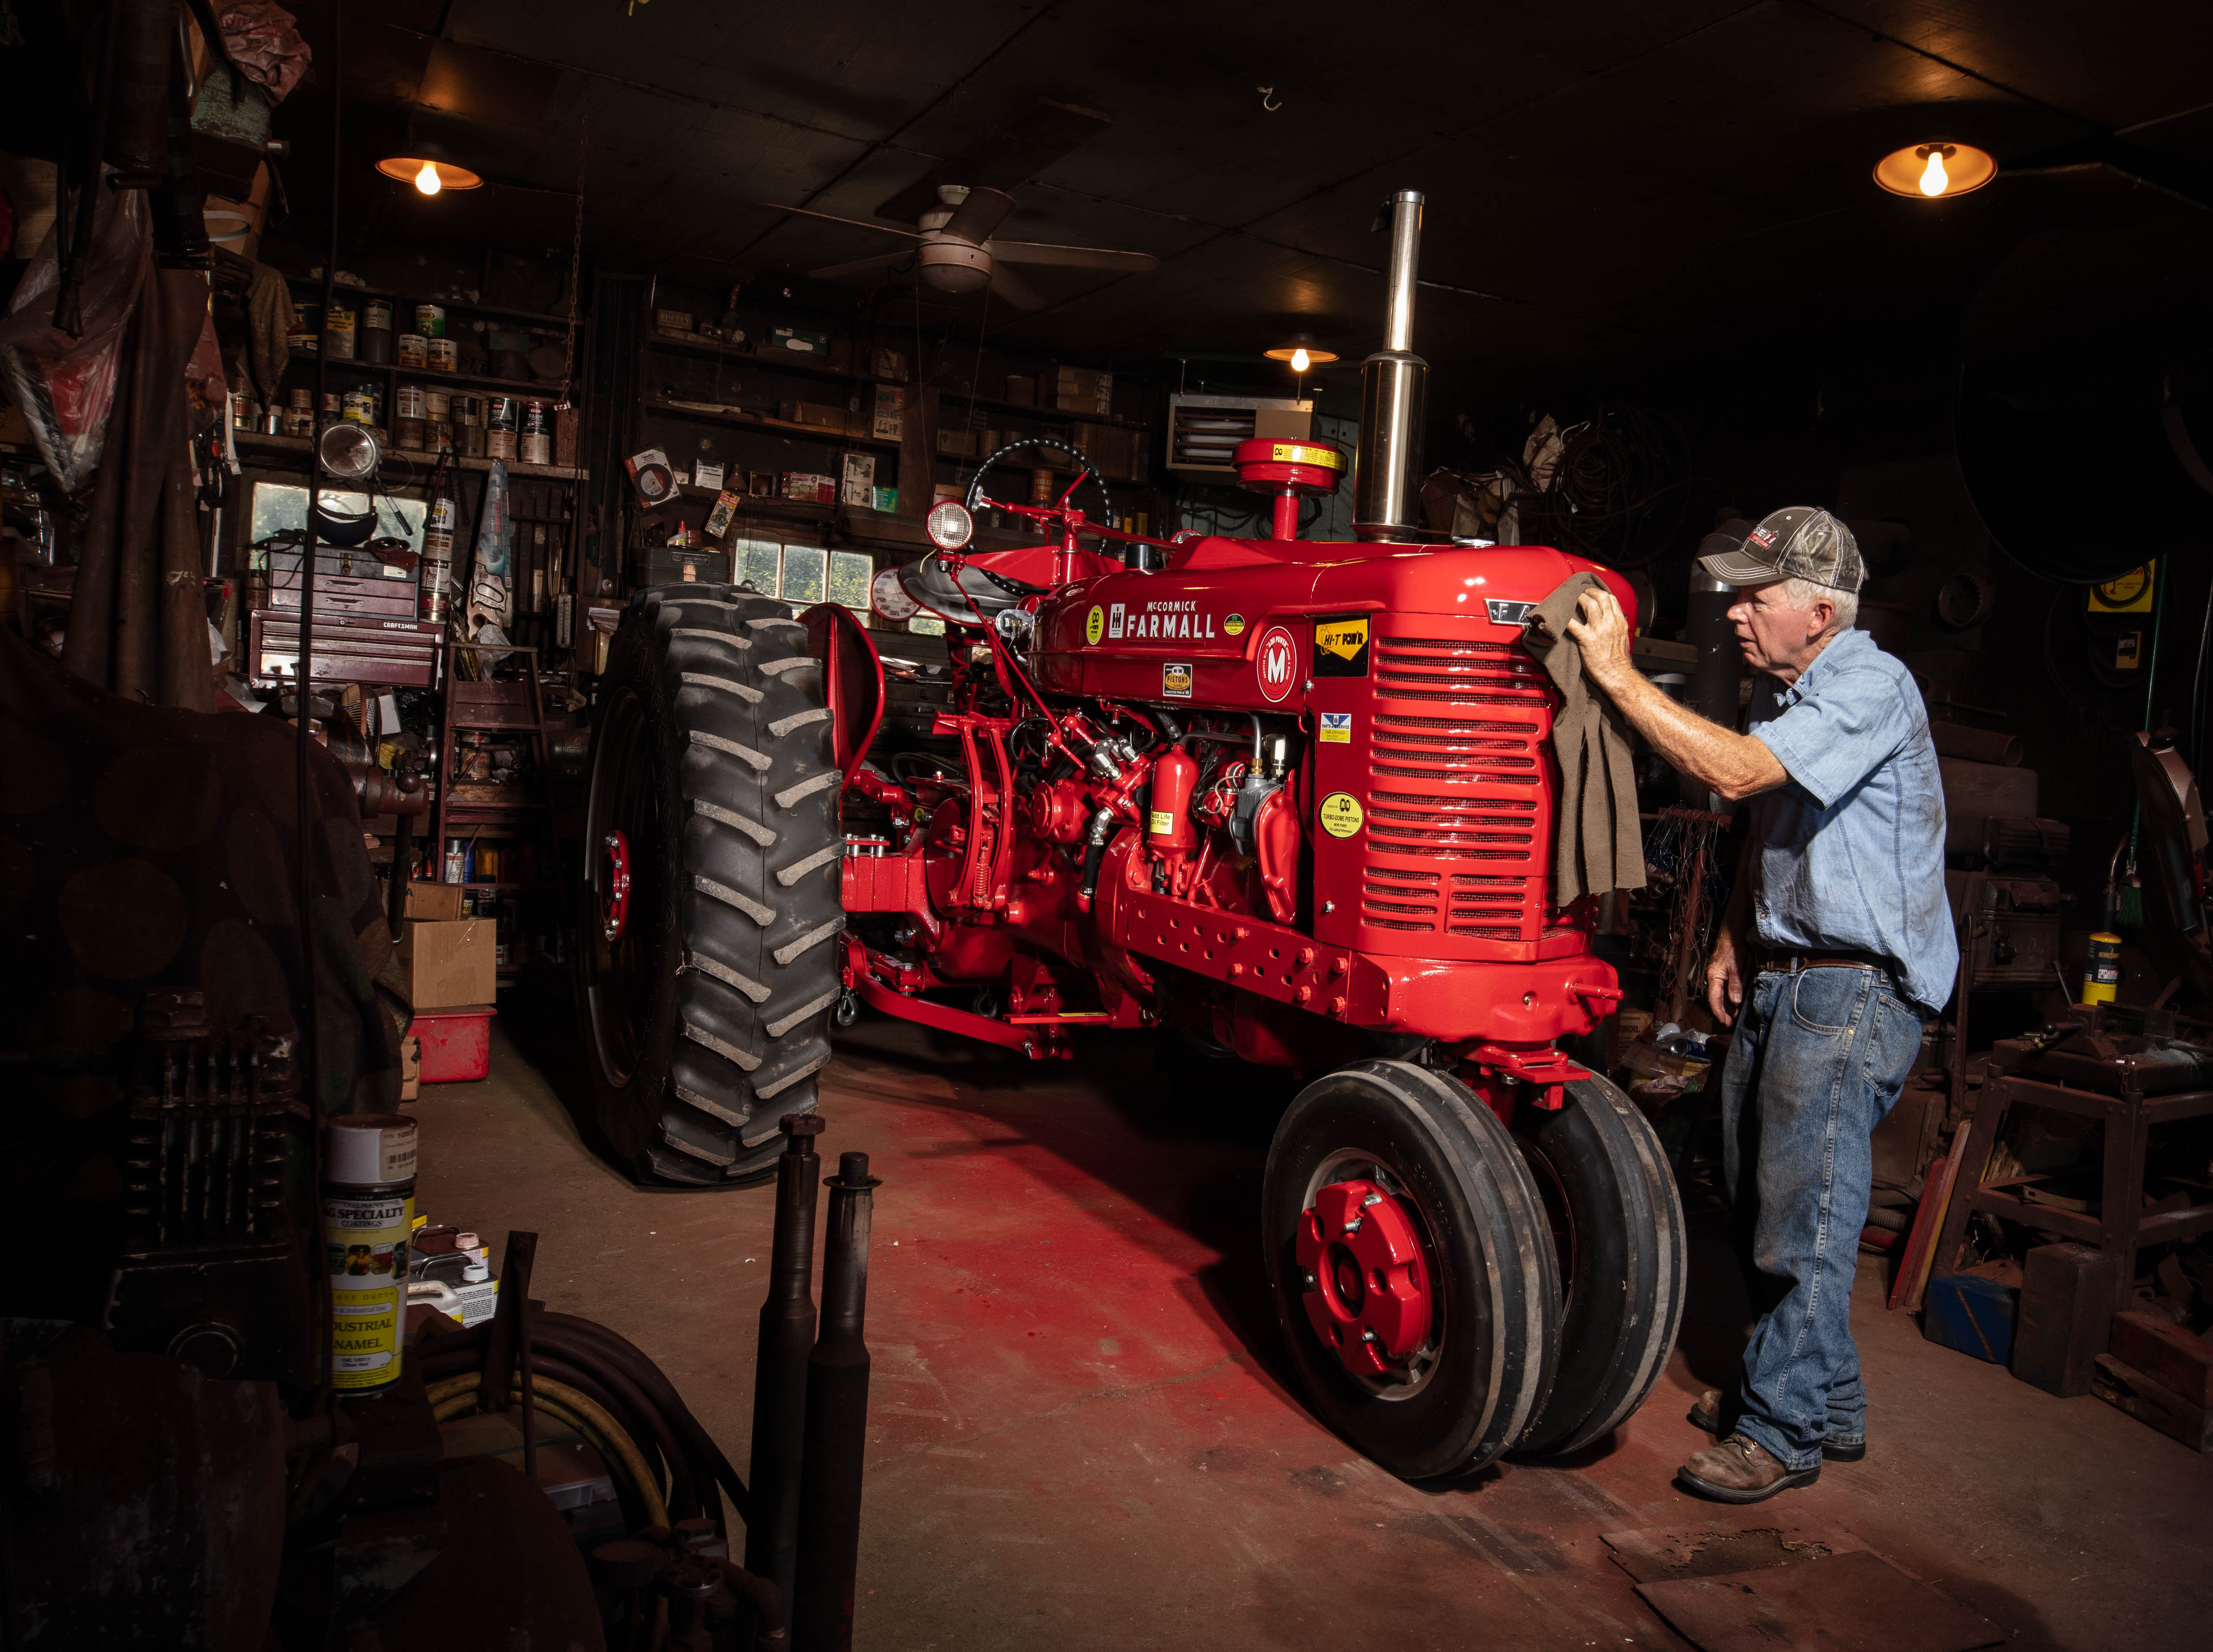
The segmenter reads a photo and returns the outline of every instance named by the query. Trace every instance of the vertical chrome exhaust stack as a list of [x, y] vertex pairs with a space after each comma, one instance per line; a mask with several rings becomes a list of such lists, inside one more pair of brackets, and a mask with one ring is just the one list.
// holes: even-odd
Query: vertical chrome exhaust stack
[[1366, 358], [1363, 365], [1363, 403], [1354, 477], [1354, 531], [1361, 540], [1409, 542], [1430, 538], [1421, 509], [1422, 437], [1426, 409], [1427, 362], [1412, 352], [1413, 314], [1424, 196], [1417, 191], [1399, 191], [1389, 202], [1393, 214], [1387, 335], [1384, 348]]

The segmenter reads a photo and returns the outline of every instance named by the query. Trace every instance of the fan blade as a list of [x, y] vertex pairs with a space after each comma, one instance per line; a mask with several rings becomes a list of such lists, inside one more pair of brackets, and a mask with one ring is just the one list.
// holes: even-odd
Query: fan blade
[[1137, 252], [1006, 240], [992, 240], [988, 248], [996, 260], [1036, 264], [1052, 264], [1146, 272], [1157, 269], [1161, 261], [1154, 255]]
[[995, 262], [990, 282], [990, 291], [1021, 309], [1033, 311], [1043, 308], [1046, 301], [1008, 270]]
[[808, 272], [812, 278], [835, 279], [844, 276], [880, 270], [888, 270], [896, 265], [907, 263], [914, 256], [911, 251], [902, 250], [816, 269]]
[[1001, 190], [983, 186], [971, 187], [969, 194], [941, 229], [941, 233], [957, 239], [979, 244], [988, 239], [994, 229], [1012, 212], [1015, 203], [1012, 197]]
[[858, 221], [780, 203], [754, 203], [763, 210], [798, 216], [912, 240], [920, 239], [917, 231], [896, 226]]
[[1029, 106], [1012, 114], [977, 143], [934, 167], [928, 174], [903, 189], [876, 209], [878, 216], [908, 222], [918, 222], [923, 214], [942, 205], [936, 190], [942, 183], [1004, 191], [1023, 182], [1113, 124], [1112, 116], [1039, 97]]

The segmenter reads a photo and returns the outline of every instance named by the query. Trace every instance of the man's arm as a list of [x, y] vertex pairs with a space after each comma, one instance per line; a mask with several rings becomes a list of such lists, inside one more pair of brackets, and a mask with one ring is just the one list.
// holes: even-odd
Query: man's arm
[[1566, 635], [1582, 648], [1586, 675], [1604, 692], [1633, 726], [1669, 764], [1724, 798], [1734, 802], [1781, 787], [1789, 775], [1765, 742], [1725, 729], [1678, 704], [1636, 670], [1630, 655], [1630, 629], [1621, 605], [1609, 591], [1588, 591], [1578, 600], [1578, 616], [1567, 623]]
[[1741, 852], [1728, 905], [1719, 925], [1706, 976], [1707, 1005], [1716, 1020], [1723, 1027], [1733, 1025], [1734, 1012], [1744, 1000], [1745, 987], [1741, 956], [1749, 934], [1752, 883], [1755, 869], [1754, 844], [1748, 836]]

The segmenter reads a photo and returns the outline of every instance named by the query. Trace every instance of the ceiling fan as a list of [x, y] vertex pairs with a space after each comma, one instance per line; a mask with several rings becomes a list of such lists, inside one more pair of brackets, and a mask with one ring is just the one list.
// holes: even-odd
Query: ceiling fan
[[1041, 98], [961, 154], [945, 161], [875, 209], [881, 216], [912, 219], [918, 226], [913, 231], [775, 203], [761, 203], [774, 210], [900, 237], [917, 245], [813, 270], [819, 279], [911, 269], [921, 283], [944, 294], [964, 295], [986, 288], [1021, 309], [1039, 309], [1046, 301], [1003, 265], [1010, 264], [1051, 264], [1141, 272], [1158, 268], [1159, 258], [1143, 252], [996, 239], [992, 233], [1015, 209], [1009, 189], [1111, 125], [1109, 117]]

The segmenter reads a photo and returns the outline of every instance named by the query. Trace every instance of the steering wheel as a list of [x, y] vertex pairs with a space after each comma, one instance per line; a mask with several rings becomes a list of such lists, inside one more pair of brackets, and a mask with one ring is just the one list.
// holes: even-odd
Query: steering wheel
[[[1088, 455], [1071, 444], [1053, 437], [1027, 437], [1009, 443], [982, 461], [970, 483], [965, 503], [972, 517], [986, 500], [982, 489], [985, 473], [1007, 456], [1027, 447], [1050, 450], [1072, 457], [1081, 468], [1077, 486], [1087, 476], [1100, 494], [1105, 519], [1111, 525], [1113, 515], [1112, 501], [1103, 477]], [[988, 501], [995, 508], [1015, 510], [1021, 509], [997, 501]]]

